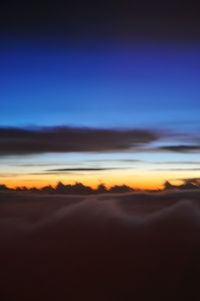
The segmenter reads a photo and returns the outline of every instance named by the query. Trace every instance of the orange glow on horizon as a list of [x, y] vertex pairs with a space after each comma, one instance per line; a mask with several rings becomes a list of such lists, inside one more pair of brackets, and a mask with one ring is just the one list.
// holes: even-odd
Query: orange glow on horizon
[[2, 183], [11, 188], [22, 187], [32, 188], [31, 187], [41, 188], [45, 186], [50, 185], [54, 188], [59, 181], [60, 181], [64, 184], [75, 184], [76, 182], [80, 182], [85, 185], [92, 187], [90, 188], [95, 188], [100, 184], [104, 183], [108, 189], [112, 186], [117, 185], [122, 185], [124, 184], [136, 189], [143, 190], [150, 189], [148, 190], [155, 189], [161, 189], [163, 186], [163, 181], [157, 181], [153, 182], [152, 179], [148, 181], [140, 182], [127, 181], [125, 180], [117, 181], [111, 180], [113, 181], [97, 181], [99, 180], [88, 181], [83, 179], [77, 180], [68, 180], [64, 179], [52, 180], [49, 181], [45, 179], [44, 180], [38, 179], [40, 180], [32, 180], [34, 179], [26, 180], [7, 179], [4, 181], [0, 183]]
[[180, 179], [194, 177], [194, 172], [179, 172], [173, 173], [169, 171], [165, 172], [159, 172], [140, 170], [135, 171], [131, 170], [123, 173], [124, 174], [120, 173], [108, 171], [103, 173], [84, 173], [80, 174], [76, 173], [72, 174], [44, 175], [34, 175], [18, 174], [17, 177], [0, 177], [0, 183], [4, 184], [11, 188], [22, 187], [24, 186], [28, 188], [33, 187], [40, 188], [49, 185], [55, 187], [58, 182], [60, 181], [65, 184], [73, 184], [79, 182], [92, 188], [96, 188], [99, 184], [103, 183], [109, 188], [115, 185], [122, 185], [124, 184], [136, 189], [145, 190], [162, 189], [163, 185], [166, 180], [176, 184]]

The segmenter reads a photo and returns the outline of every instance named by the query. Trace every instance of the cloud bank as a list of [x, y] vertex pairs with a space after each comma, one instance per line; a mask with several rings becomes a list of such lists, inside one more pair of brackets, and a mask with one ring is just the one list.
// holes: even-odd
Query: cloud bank
[[25, 129], [19, 128], [0, 128], [0, 156], [13, 155], [25, 155], [32, 154], [51, 153], [74, 152], [95, 152], [118, 151], [128, 150], [136, 148], [139, 146], [150, 143], [159, 139], [159, 134], [153, 131], [148, 130], [128, 129], [127, 130], [113, 129], [77, 128], [67, 127], [46, 127], [42, 128]]
[[200, 193], [196, 191], [174, 191], [158, 193], [131, 193], [122, 195], [80, 196], [56, 196], [13, 193], [1, 193], [0, 212], [0, 242], [1, 246], [0, 267], [0, 276], [1, 280], [0, 299], [6, 301], [31, 300], [91, 300], [95, 301], [110, 300], [168, 300], [198, 300], [199, 295], [200, 249]]
[[[24, 155], [29, 155], [51, 153], [91, 152], [121, 152], [125, 151], [148, 152], [161, 152], [196, 153], [200, 152], [200, 147], [198, 143], [198, 139], [192, 138], [193, 135], [181, 135], [177, 133], [170, 133], [166, 131], [158, 131], [146, 129], [142, 129], [92, 128], [58, 126], [54, 127], [38, 127], [28, 128], [6, 127], [0, 127], [0, 156], [6, 156], [15, 155], [19, 156]], [[176, 142], [176, 145], [166, 145], [165, 142], [166, 138]], [[160, 146], [151, 146], [155, 142], [162, 142]], [[193, 140], [193, 144], [188, 144], [188, 140], [190, 136]], [[180, 139], [185, 141], [187, 144], [178, 144]]]

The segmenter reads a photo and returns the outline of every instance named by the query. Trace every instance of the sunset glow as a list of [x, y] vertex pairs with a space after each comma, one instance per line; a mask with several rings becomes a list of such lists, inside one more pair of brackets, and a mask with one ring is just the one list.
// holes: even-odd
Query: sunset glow
[[118, 1], [114, 0], [98, 1], [41, 1], [10, 0], [0, 2], [0, 301], [195, 301], [200, 300], [199, 280], [200, 270], [200, 1]]
[[[200, 56], [199, 47], [191, 44], [186, 47], [179, 45], [161, 45], [154, 43], [127, 43], [123, 46], [105, 45], [97, 50], [94, 45], [64, 46], [58, 43], [54, 49], [38, 41], [13, 40], [4, 42], [4, 48], [0, 49], [1, 59], [1, 76], [2, 85], [0, 96], [2, 100], [1, 109], [1, 127], [2, 145], [0, 161], [1, 166], [0, 181], [10, 186], [29, 186], [55, 185], [59, 181], [66, 183], [80, 182], [93, 186], [101, 182], [108, 185], [125, 183], [140, 189], [161, 188], [164, 181], [195, 177], [199, 176], [199, 168], [198, 154], [200, 150], [198, 134], [199, 126], [199, 100]], [[9, 140], [3, 139], [8, 134]]]

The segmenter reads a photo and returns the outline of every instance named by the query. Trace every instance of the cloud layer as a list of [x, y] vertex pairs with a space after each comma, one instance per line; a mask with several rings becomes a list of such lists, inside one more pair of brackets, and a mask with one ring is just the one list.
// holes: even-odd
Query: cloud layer
[[11, 155], [38, 154], [45, 153], [79, 152], [94, 152], [117, 151], [127, 150], [136, 148], [140, 146], [157, 140], [159, 137], [158, 133], [148, 130], [142, 130], [132, 129], [128, 130], [112, 129], [79, 128], [63, 127], [47, 127], [43, 128], [26, 129], [16, 128], [0, 128], [0, 156]]
[[189, 145], [178, 145], [164, 146], [159, 148], [159, 150], [164, 151], [170, 152], [187, 153], [199, 153], [200, 151], [200, 145], [196, 145], [193, 144]]
[[106, 300], [151, 300], [198, 300], [199, 294], [199, 281], [200, 263], [199, 259], [200, 245], [199, 233], [200, 229], [200, 195], [198, 191], [186, 192], [138, 193], [133, 193], [121, 195], [81, 196], [53, 196], [13, 193], [1, 193], [0, 212], [0, 242], [1, 246], [0, 267], [0, 276], [1, 280], [0, 299], [6, 301], [39, 300], [90, 300], [95, 301]]
[[[90, 128], [59, 126], [55, 127], [36, 127], [32, 128], [0, 127], [0, 156], [19, 155], [26, 155], [50, 153], [89, 152], [121, 152], [126, 151], [149, 152], [167, 152], [190, 153], [196, 153], [200, 152], [200, 147], [198, 143], [198, 139], [194, 138], [192, 134], [182, 135], [175, 133], [171, 133], [167, 131], [158, 131], [146, 129], [138, 129]], [[177, 143], [172, 145], [166, 144], [166, 138]], [[182, 139], [186, 144], [178, 144]], [[159, 142], [160, 145], [151, 145], [155, 142]], [[187, 139], [192, 139], [193, 143], [188, 144], [189, 140]]]

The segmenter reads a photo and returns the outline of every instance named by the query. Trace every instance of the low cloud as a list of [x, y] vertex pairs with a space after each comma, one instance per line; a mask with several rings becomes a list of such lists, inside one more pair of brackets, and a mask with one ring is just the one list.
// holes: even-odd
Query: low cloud
[[[58, 127], [45, 127], [23, 128], [7, 127], [9, 128], [1, 127], [0, 130], [0, 156], [21, 155], [29, 155], [51, 153], [89, 152], [119, 152], [126, 151], [149, 152], [167, 152], [190, 153], [196, 153], [200, 152], [200, 144], [190, 144], [164, 145], [156, 147], [152, 147], [151, 143], [163, 140], [162, 143], [164, 143], [165, 138], [178, 141], [183, 139], [188, 140], [188, 134], [186, 137], [177, 133], [161, 132], [145, 129], [121, 129], [77, 128], [62, 126]], [[134, 160], [129, 161], [133, 163], [140, 161]]]
[[101, 171], [121, 169], [122, 168], [94, 168], [90, 167], [92, 168], [88, 167], [90, 168], [67, 168], [53, 169], [49, 169], [45, 171], [48, 172], [66, 172], [81, 171]]
[[159, 134], [156, 132], [148, 130], [128, 129], [106, 129], [84, 128], [60, 127], [46, 127], [42, 128], [25, 129], [17, 128], [0, 128], [0, 156], [13, 155], [25, 155], [47, 153], [82, 152], [98, 152], [119, 151], [130, 150], [139, 147], [139, 146], [148, 144], [159, 139]]
[[0, 299], [7, 301], [30, 300], [73, 300], [111, 301], [120, 300], [148, 300], [153, 296], [154, 300], [197, 300], [199, 295], [200, 251], [200, 191], [170, 191], [158, 193], [151, 193], [105, 194], [97, 196], [81, 196], [36, 195], [29, 193], [1, 193], [0, 212], [0, 242], [1, 246], [0, 267], [0, 276], [1, 280]]
[[174, 145], [170, 146], [163, 146], [158, 148], [158, 150], [163, 151], [171, 152], [186, 153], [199, 153], [200, 151], [200, 145]]
[[176, 180], [180, 180], [186, 183], [191, 183], [198, 184], [199, 186], [200, 182], [200, 178], [196, 177], [191, 177], [193, 178], [186, 178], [178, 179]]
[[52, 169], [48, 169], [44, 171], [33, 173], [35, 172], [29, 173], [27, 174], [30, 175], [41, 175], [39, 176], [48, 175], [57, 175], [72, 174], [76, 174], [80, 172], [82, 173], [87, 172], [100, 172], [104, 171], [119, 170], [124, 170], [128, 168], [108, 167], [103, 168], [97, 167], [93, 167], [95, 168], [90, 167], [86, 168], [78, 167], [76, 168], [62, 168]]

